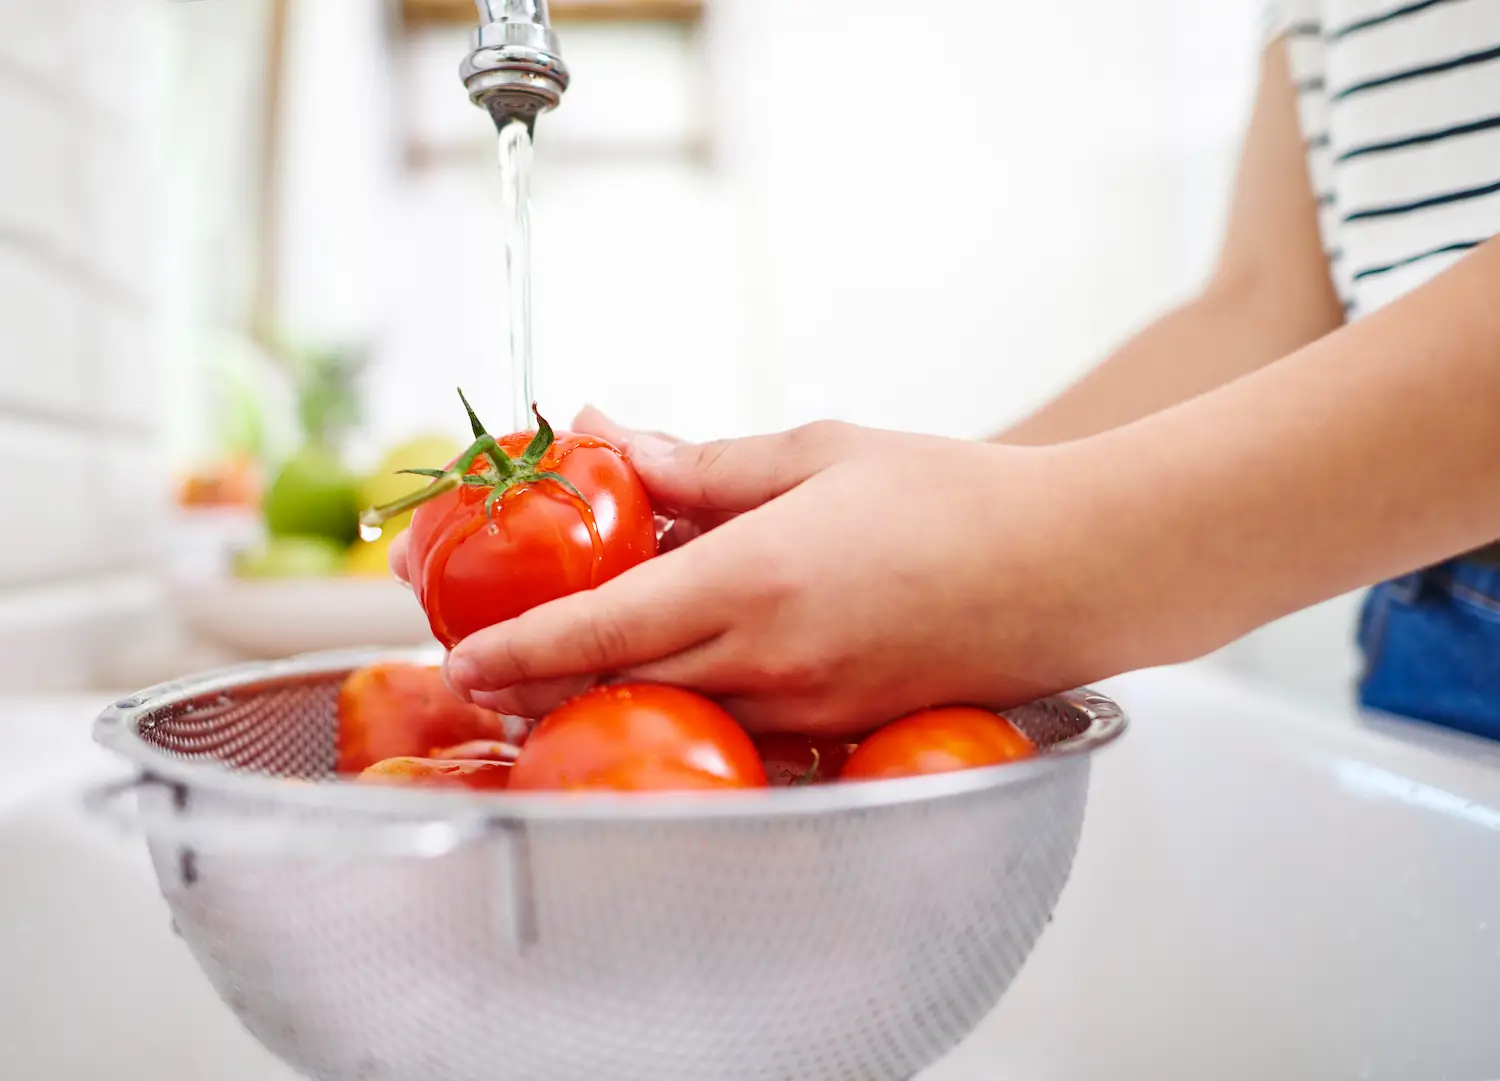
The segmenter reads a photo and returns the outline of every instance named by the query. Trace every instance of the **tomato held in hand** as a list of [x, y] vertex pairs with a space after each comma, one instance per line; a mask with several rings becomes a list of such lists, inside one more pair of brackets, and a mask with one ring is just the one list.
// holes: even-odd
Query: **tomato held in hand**
[[457, 699], [448, 691], [438, 668], [402, 663], [381, 663], [352, 672], [340, 689], [337, 704], [337, 770], [341, 775], [357, 774], [383, 759], [428, 756], [433, 748], [454, 746], [470, 740], [513, 741], [522, 737], [521, 722]]
[[361, 783], [484, 790], [502, 790], [506, 788], [510, 771], [509, 764], [491, 761], [444, 761], [411, 757], [386, 759], [362, 771], [358, 779]]
[[780, 787], [827, 783], [838, 778], [854, 746], [839, 740], [788, 734], [773, 734], [759, 737], [755, 741], [765, 767], [769, 783], [773, 786]]
[[555, 434], [538, 413], [538, 431], [491, 438], [469, 409], [476, 440], [447, 470], [419, 471], [434, 479], [427, 489], [365, 514], [363, 523], [374, 527], [415, 509], [410, 527], [406, 577], [426, 612], [434, 636], [449, 648], [480, 629], [508, 620], [550, 600], [597, 586], [658, 553], [653, 508], [639, 479], [618, 450], [602, 440], [569, 433]]
[[598, 687], [569, 701], [545, 718], [533, 731], [514, 766], [510, 787], [517, 790], [676, 790], [710, 788], [765, 788], [766, 774], [754, 743], [733, 718], [714, 702], [686, 690], [652, 683]]
[[875, 780], [937, 773], [990, 766], [1033, 757], [1038, 751], [1032, 742], [1006, 719], [990, 711], [971, 707], [948, 707], [919, 711], [887, 725], [862, 741], [841, 772], [841, 780]]

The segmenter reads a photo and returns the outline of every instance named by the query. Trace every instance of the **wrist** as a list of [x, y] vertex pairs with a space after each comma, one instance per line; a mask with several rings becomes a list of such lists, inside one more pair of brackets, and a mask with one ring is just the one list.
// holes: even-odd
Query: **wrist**
[[1229, 643], [1257, 623], [1239, 596], [1250, 583], [1244, 575], [1221, 574], [1212, 566], [1223, 550], [1212, 526], [1221, 509], [1212, 505], [1211, 493], [1182, 468], [1183, 460], [1169, 444], [1155, 438], [1149, 421], [1074, 442], [1045, 448], [1043, 513], [1038, 525], [1047, 573], [1064, 578], [1070, 639], [1093, 680], [1143, 668], [1188, 661]]
[[1083, 684], [1140, 668], [1186, 659], [1196, 651], [1198, 638], [1185, 639], [1180, 630], [1189, 610], [1173, 592], [1170, 548], [1154, 540], [1148, 477], [1123, 463], [1095, 438], [1043, 447], [989, 446], [988, 515], [967, 514], [975, 524], [974, 543], [983, 547], [995, 562], [981, 567], [977, 581], [989, 596], [1002, 641], [992, 644], [1002, 656], [1011, 656], [1039, 681], [1038, 694]]

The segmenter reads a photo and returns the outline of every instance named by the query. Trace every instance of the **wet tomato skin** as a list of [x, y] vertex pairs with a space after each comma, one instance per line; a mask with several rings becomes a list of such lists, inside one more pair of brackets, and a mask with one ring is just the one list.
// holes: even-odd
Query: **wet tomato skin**
[[841, 740], [812, 737], [794, 734], [771, 734], [757, 737], [755, 742], [766, 770], [769, 784], [774, 787], [829, 783], [838, 778], [855, 745]]
[[513, 769], [511, 787], [518, 790], [676, 790], [711, 787], [758, 788], [767, 786], [765, 769], [754, 743], [733, 718], [714, 702], [686, 690], [665, 685], [636, 683], [598, 687], [570, 700], [542, 720], [530, 734]]
[[[470, 485], [437, 496], [415, 510], [409, 530], [407, 578], [428, 617], [434, 636], [449, 649], [478, 630], [515, 617], [545, 602], [599, 585], [657, 554], [654, 512], [640, 480], [616, 447], [595, 438], [561, 432], [536, 467], [569, 480], [587, 506], [560, 485], [545, 480], [529, 483], [508, 491], [489, 517], [483, 508], [491, 488]], [[508, 456], [520, 458], [535, 433], [515, 433], [496, 440]], [[470, 473], [482, 472], [486, 463], [479, 458]]]
[[931, 774], [991, 766], [1031, 758], [1038, 753], [1034, 744], [1005, 718], [991, 711], [972, 707], [946, 707], [919, 711], [886, 725], [862, 741], [842, 769], [841, 781], [876, 780]]
[[434, 748], [455, 746], [471, 740], [514, 741], [520, 723], [475, 705], [460, 701], [449, 692], [437, 667], [394, 662], [371, 665], [353, 672], [340, 687], [337, 703], [337, 773], [355, 775], [380, 761], [395, 758], [428, 756]]
[[412, 757], [399, 757], [378, 762], [362, 772], [358, 778], [361, 783], [416, 787], [453, 788], [486, 791], [504, 790], [508, 785], [510, 766], [504, 763], [489, 761], [438, 760]]
[[586, 784], [574, 785], [574, 790], [633, 792], [653, 791], [657, 792], [741, 789], [748, 786], [734, 779], [691, 768], [670, 759], [645, 758], [593, 773]]

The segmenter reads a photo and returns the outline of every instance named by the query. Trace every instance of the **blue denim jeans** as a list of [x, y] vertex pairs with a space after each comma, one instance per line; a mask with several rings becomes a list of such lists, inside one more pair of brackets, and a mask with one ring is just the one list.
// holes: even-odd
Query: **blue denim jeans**
[[1417, 719], [1500, 741], [1500, 567], [1460, 559], [1376, 587], [1366, 598], [1360, 622], [1359, 642], [1366, 663], [1359, 687], [1360, 703], [1367, 708]]

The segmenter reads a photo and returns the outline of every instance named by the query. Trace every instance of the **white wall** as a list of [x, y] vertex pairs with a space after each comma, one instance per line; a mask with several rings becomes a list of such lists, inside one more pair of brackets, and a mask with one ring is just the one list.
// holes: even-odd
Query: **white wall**
[[[1135, 325], [1195, 285], [1213, 248], [1255, 64], [1254, 0], [1204, 6], [1177, 0], [1049, 5], [1009, 0], [933, 0], [914, 24], [903, 0], [719, 0], [701, 37], [665, 28], [563, 30], [577, 80], [560, 112], [542, 121], [536, 189], [536, 329], [539, 391], [557, 417], [590, 398], [632, 421], [702, 435], [779, 427], [820, 416], [959, 433], [980, 433], [1020, 414], [1068, 381]], [[453, 72], [463, 35], [429, 37], [398, 57], [401, 101], [414, 131], [448, 145], [466, 140], [474, 157], [412, 175], [401, 168], [397, 136], [343, 91], [368, 71], [381, 20], [350, 0], [329, 0], [305, 26], [324, 43], [293, 135], [286, 190], [300, 194], [285, 265], [300, 268], [285, 297], [290, 321], [306, 335], [347, 336], [357, 292], [381, 361], [371, 404], [383, 431], [453, 422], [451, 384], [462, 380], [495, 415], [509, 412], [499, 337], [497, 196], [487, 120], [468, 104]]]
[[[155, 80], [161, 69], [159, 9], [123, 0], [7, 0], [0, 14], [0, 691], [78, 686], [124, 635], [152, 599], [147, 568], [160, 515], [163, 476], [154, 441], [159, 386], [152, 368], [159, 264], [153, 258], [154, 165], [161, 159], [156, 144]], [[80, 47], [104, 30], [107, 49], [80, 65]]]

